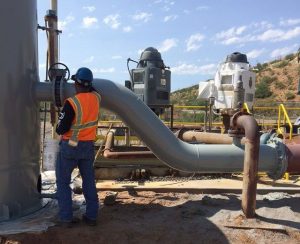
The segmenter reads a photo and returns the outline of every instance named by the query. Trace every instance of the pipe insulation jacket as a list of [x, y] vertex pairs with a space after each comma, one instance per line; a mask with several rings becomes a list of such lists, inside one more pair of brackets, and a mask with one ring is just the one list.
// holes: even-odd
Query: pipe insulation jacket
[[[195, 145], [184, 142], [178, 139], [151, 110], [148, 106], [143, 103], [132, 91], [127, 88], [108, 80], [102, 79], [94, 79], [93, 86], [102, 97], [101, 103], [101, 107], [110, 110], [120, 116], [125, 123], [132, 128], [156, 156], [159, 159], [172, 168], [182, 171], [188, 172], [211, 173], [224, 173], [239, 172], [243, 171], [244, 153], [244, 145], [239, 144], [223, 145], [205, 144]], [[263, 171], [273, 173], [279, 168], [280, 160], [278, 160], [278, 154], [275, 143], [260, 146], [259, 155], [259, 171]], [[65, 87], [66, 98], [74, 94], [75, 92], [74, 88], [68, 84]], [[52, 96], [46, 96], [44, 91], [42, 96], [48, 99]], [[39, 95], [40, 87], [37, 91], [37, 97], [43, 97]]]

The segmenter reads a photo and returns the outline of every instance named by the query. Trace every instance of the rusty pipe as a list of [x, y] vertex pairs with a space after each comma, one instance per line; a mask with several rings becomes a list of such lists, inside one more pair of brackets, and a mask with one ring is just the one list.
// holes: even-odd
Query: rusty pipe
[[156, 158], [156, 156], [150, 151], [136, 151], [124, 152], [105, 150], [103, 154], [103, 155], [105, 158], [116, 159], [129, 159], [146, 158]]
[[[233, 142], [233, 138], [227, 134], [213, 133], [209, 133], [197, 131], [184, 131], [181, 136], [180, 139], [184, 140], [186, 142], [198, 142], [208, 144], [232, 144]], [[296, 135], [291, 139], [286, 140], [285, 144], [300, 144], [300, 135]], [[272, 133], [276, 133], [274, 132], [270, 132], [262, 134], [269, 136], [264, 138], [260, 137], [260, 143], [262, 144], [266, 144], [272, 134]], [[246, 139], [244, 136], [241, 140], [241, 144], [245, 144]]]
[[[181, 139], [186, 142], [198, 142], [208, 144], [232, 144], [234, 139], [226, 134], [210, 133], [194, 131], [186, 131], [184, 132], [183, 132], [180, 139]], [[244, 144], [246, 139], [244, 138], [242, 138], [241, 143]]]
[[56, 13], [58, 8], [57, 5], [57, 0], [51, 0], [51, 9], [56, 11]]
[[286, 144], [286, 150], [288, 162], [287, 172], [297, 174], [295, 173], [300, 173], [300, 144], [293, 143], [291, 144]]
[[241, 115], [236, 118], [233, 122], [233, 127], [239, 129], [243, 129], [245, 133], [245, 149], [244, 160], [243, 179], [242, 202], [242, 209], [244, 213], [247, 218], [251, 218], [255, 217], [256, 200], [257, 178], [258, 167], [259, 153], [260, 142], [259, 141], [259, 132], [258, 125], [256, 121], [252, 116], [248, 115]]
[[114, 132], [110, 130], [107, 134], [105, 145], [104, 151], [107, 150], [111, 150], [112, 147], [113, 149], [114, 143]]
[[103, 155], [105, 158], [116, 159], [128, 159], [147, 158], [156, 158], [156, 156], [150, 151], [149, 150], [145, 151], [126, 151], [128, 152], [120, 151], [113, 151], [114, 143], [114, 133], [111, 131], [109, 131], [107, 137], [104, 150]]
[[[48, 31], [48, 59], [47, 61], [50, 68], [53, 64], [58, 62], [58, 35], [57, 28], [58, 24], [57, 11], [57, 0], [52, 0], [51, 3], [52, 11], [48, 11], [47, 15], [44, 18], [48, 26], [47, 33]], [[57, 115], [55, 105], [56, 104], [52, 103], [50, 105], [50, 120], [52, 127], [52, 138], [56, 137], [55, 129], [54, 128], [57, 122]]]
[[291, 140], [287, 140], [287, 144], [285, 144], [288, 163], [287, 172], [293, 174], [295, 174], [300, 173], [300, 136], [298, 135], [296, 136], [294, 136]]
[[287, 142], [285, 143], [290, 144], [300, 144], [300, 135], [295, 135], [297, 136], [293, 136], [293, 138], [285, 141]]

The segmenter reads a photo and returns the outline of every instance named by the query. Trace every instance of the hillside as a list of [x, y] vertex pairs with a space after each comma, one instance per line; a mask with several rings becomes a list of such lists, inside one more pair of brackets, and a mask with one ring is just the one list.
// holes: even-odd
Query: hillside
[[[255, 67], [253, 67], [257, 69], [256, 96], [257, 100], [256, 102], [260, 104], [263, 103], [270, 103], [271, 101], [282, 102], [299, 102], [300, 98], [297, 94], [299, 77], [300, 77], [300, 65], [297, 61], [297, 55], [293, 54], [289, 54], [284, 58], [280, 60], [274, 60], [269, 63], [259, 64]], [[270, 88], [269, 92], [263, 87], [268, 87]]]
[[[297, 95], [299, 76], [300, 78], [300, 65], [297, 61], [297, 54], [288, 54], [284, 58], [271, 61], [271, 62], [262, 64], [258, 63], [253, 69], [256, 73], [256, 95], [255, 103], [257, 106], [262, 105], [271, 105], [280, 102], [300, 102], [300, 95]], [[204, 103], [197, 100], [198, 90], [198, 84], [193, 86], [175, 91], [171, 95], [171, 100], [173, 104], [178, 105], [202, 105]]]
[[201, 101], [197, 99], [198, 93], [198, 85], [195, 85], [190, 87], [181, 89], [173, 92], [171, 94], [171, 100], [172, 104], [177, 105], [203, 105], [203, 101]]

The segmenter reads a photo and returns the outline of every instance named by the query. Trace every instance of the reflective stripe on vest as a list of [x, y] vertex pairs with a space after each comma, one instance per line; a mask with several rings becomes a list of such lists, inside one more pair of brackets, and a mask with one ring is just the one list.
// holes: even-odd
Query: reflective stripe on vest
[[80, 131], [80, 129], [75, 127], [80, 125], [82, 122], [82, 110], [81, 105], [77, 97], [72, 97], [74, 98], [70, 98], [73, 102], [75, 106], [76, 110], [75, 114], [76, 120], [75, 124], [71, 126], [72, 133], [71, 140], [76, 141], [77, 143], [78, 139], [78, 135]]
[[75, 107], [76, 111], [75, 112], [75, 122], [71, 127], [72, 134], [70, 140], [75, 141], [73, 142], [78, 142], [78, 136], [81, 130], [97, 126], [98, 125], [98, 121], [100, 117], [100, 105], [101, 99], [100, 95], [96, 92], [92, 92], [96, 97], [98, 101], [98, 106], [99, 110], [98, 115], [96, 120], [88, 122], [89, 123], [82, 123], [82, 119], [83, 115], [82, 108], [80, 102], [76, 96], [71, 98], [69, 98], [73, 103]]
[[95, 95], [96, 95], [98, 102], [99, 107], [98, 118], [97, 123], [100, 118], [100, 110], [101, 96], [96, 92], [91, 92]]

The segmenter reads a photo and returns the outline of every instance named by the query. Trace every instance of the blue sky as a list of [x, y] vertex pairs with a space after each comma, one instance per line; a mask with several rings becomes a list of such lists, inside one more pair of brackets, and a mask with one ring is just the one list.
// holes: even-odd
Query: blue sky
[[[129, 77], [126, 64], [127, 58], [138, 60], [143, 49], [151, 46], [156, 48], [160, 51], [165, 64], [171, 67], [171, 91], [197, 84], [202, 81], [213, 77], [219, 63], [223, 61], [228, 54], [237, 51], [247, 54], [249, 61], [253, 65], [282, 57], [289, 53], [297, 51], [300, 46], [300, 0], [294, 0], [262, 0], [212, 0], [208, 1], [194, 0], [97, 0], [58, 0], [58, 8], [59, 27], [63, 32], [60, 37], [60, 61], [68, 65], [72, 74], [80, 67], [85, 66], [92, 69], [95, 77], [108, 79], [123, 84]], [[44, 81], [45, 75], [46, 45], [46, 37], [45, 32], [39, 30], [39, 49], [40, 79]], [[38, 0], [38, 23], [44, 26], [44, 15], [50, 7], [50, 0]], [[135, 68], [133, 62], [130, 67]]]

